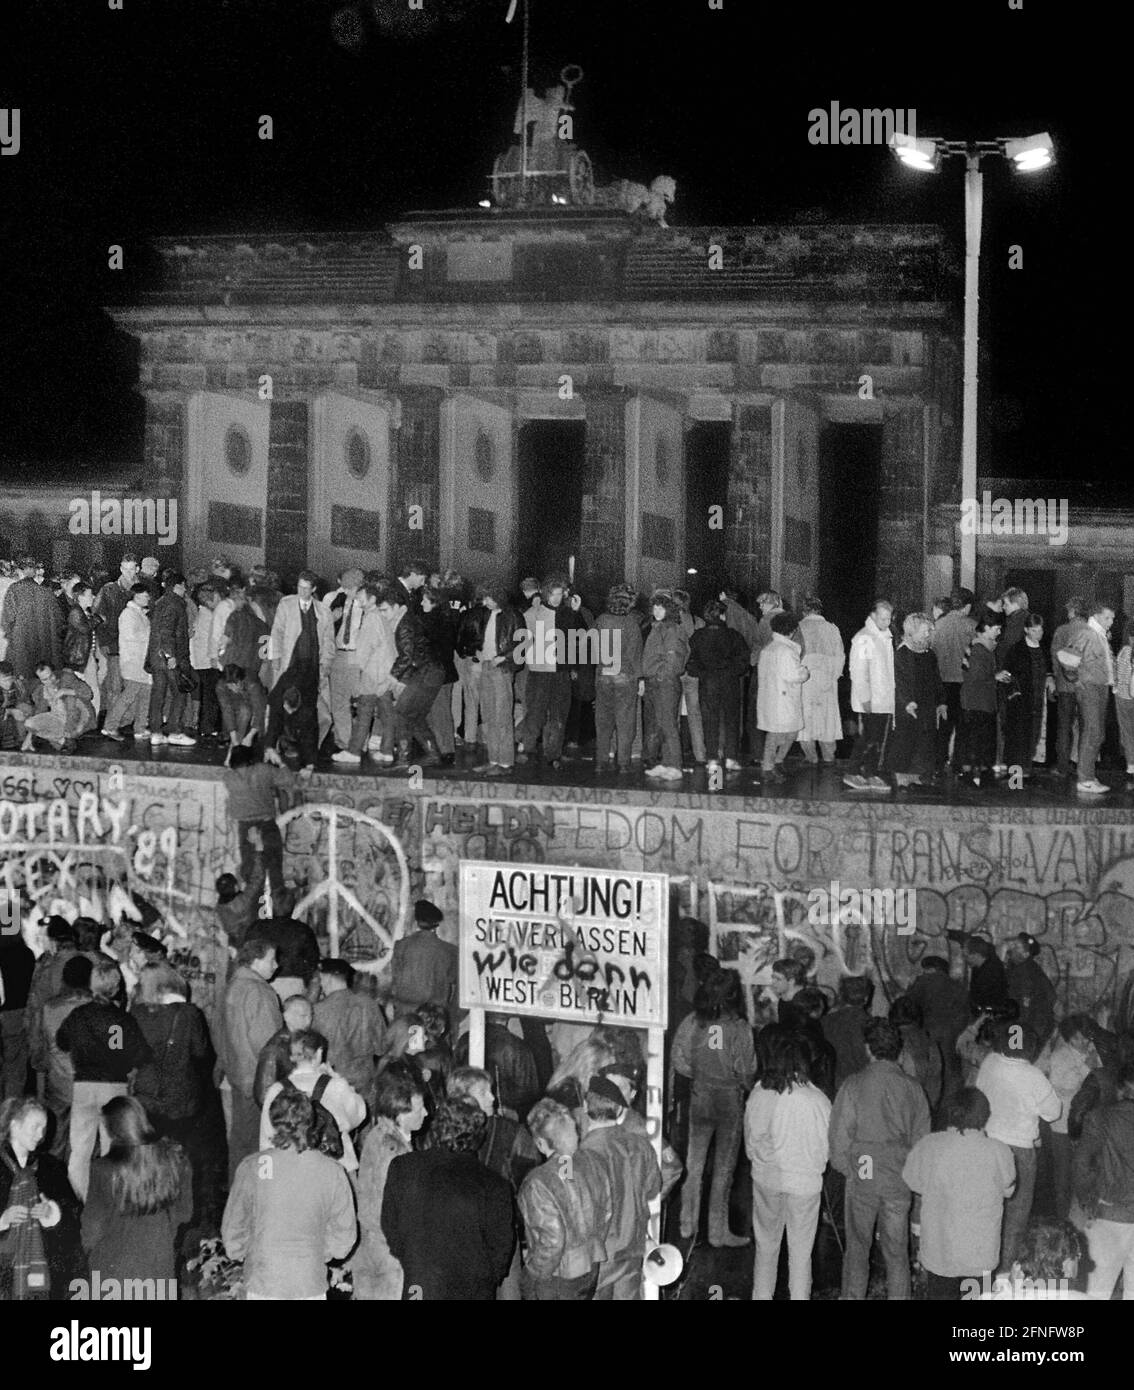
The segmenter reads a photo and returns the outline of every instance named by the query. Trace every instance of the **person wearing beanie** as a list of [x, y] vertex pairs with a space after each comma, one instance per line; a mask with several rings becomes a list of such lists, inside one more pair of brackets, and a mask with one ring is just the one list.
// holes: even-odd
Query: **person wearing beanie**
[[[607, 596], [605, 609], [598, 619], [600, 662], [596, 679], [595, 715], [596, 731], [595, 774], [606, 772], [615, 762], [619, 773], [629, 772], [636, 728], [638, 691], [642, 673], [643, 640], [640, 625], [633, 611], [638, 594], [630, 584], [619, 584], [612, 587]], [[601, 636], [606, 631], [612, 632], [610, 639]]]
[[656, 591], [652, 597], [650, 607], [653, 624], [644, 646], [642, 666], [645, 702], [643, 709], [643, 759], [648, 777], [676, 781], [682, 778], [681, 750], [678, 721], [681, 696], [681, 678], [689, 656], [689, 644], [681, 628], [679, 605], [668, 591]]
[[437, 929], [443, 920], [443, 913], [428, 900], [419, 900], [414, 907], [416, 932], [395, 942], [391, 968], [391, 1002], [396, 1018], [414, 1013], [421, 1004], [434, 1003], [449, 1010], [454, 1032], [457, 1005], [458, 948], [437, 936]]

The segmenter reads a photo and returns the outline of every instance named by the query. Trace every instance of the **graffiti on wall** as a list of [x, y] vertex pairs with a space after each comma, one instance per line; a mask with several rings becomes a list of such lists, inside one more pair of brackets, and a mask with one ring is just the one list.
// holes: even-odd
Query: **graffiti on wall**
[[[960, 973], [959, 948], [946, 936], [948, 931], [983, 932], [998, 942], [1026, 930], [1042, 942], [1041, 964], [1057, 982], [1065, 1009], [1111, 1005], [1122, 980], [1134, 967], [1134, 825], [1119, 812], [1071, 808], [897, 807], [867, 803], [811, 802], [732, 800], [727, 810], [705, 795], [631, 794], [610, 789], [519, 789], [550, 797], [539, 803], [500, 785], [483, 787], [455, 782], [422, 803], [422, 832], [430, 855], [443, 861], [470, 858], [620, 867], [693, 875], [703, 892], [714, 890], [719, 918], [740, 928], [727, 947], [736, 952], [753, 947], [752, 930], [763, 925], [765, 942], [799, 936], [816, 950], [822, 980], [873, 968], [890, 997], [907, 987], [925, 954], [945, 955]], [[883, 926], [813, 926], [807, 919], [807, 893], [836, 880], [846, 885], [916, 889], [916, 929], [906, 936]], [[729, 895], [730, 884], [750, 891]]]

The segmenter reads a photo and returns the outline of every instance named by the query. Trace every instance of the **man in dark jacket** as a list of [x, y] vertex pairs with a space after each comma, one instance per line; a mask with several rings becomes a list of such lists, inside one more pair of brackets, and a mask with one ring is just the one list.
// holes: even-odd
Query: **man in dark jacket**
[[488, 1119], [476, 1104], [466, 1100], [442, 1104], [430, 1128], [434, 1146], [425, 1151], [398, 1155], [389, 1166], [380, 1221], [391, 1252], [404, 1268], [404, 1298], [413, 1301], [492, 1301], [508, 1270], [515, 1242], [513, 1199], [509, 1183], [481, 1163], [477, 1155]]
[[971, 1010], [974, 1016], [983, 1009], [1001, 1009], [1009, 998], [1007, 978], [1004, 966], [997, 956], [993, 944], [985, 938], [976, 936], [962, 937], [965, 958], [970, 970], [969, 997]]
[[517, 1201], [524, 1227], [527, 1251], [521, 1286], [525, 1301], [590, 1301], [597, 1290], [600, 1264], [607, 1258], [607, 1234], [615, 1218], [609, 1168], [595, 1152], [580, 1149], [577, 1128], [569, 1110], [547, 1097], [534, 1106], [527, 1122], [544, 1161], [524, 1179]]
[[3, 1065], [0, 1088], [0, 1096], [7, 1098], [25, 1094], [29, 1058], [26, 1025], [26, 1008], [36, 961], [34, 954], [20, 935], [6, 933], [4, 917], [0, 916], [0, 1040], [0, 1055]]
[[96, 627], [97, 640], [107, 660], [107, 670], [101, 694], [101, 708], [108, 710], [122, 690], [119, 660], [119, 618], [130, 601], [138, 573], [138, 563], [135, 555], [127, 554], [121, 560], [120, 575], [101, 587], [93, 610], [99, 621]]
[[[148, 662], [152, 678], [149, 712], [152, 745], [167, 743], [178, 746], [193, 747], [197, 740], [182, 729], [182, 717], [186, 699], [179, 685], [179, 671], [191, 671], [185, 575], [175, 571], [166, 577], [164, 591], [151, 610]], [[169, 707], [168, 721], [162, 721], [167, 698]]]
[[412, 743], [415, 738], [423, 751], [419, 761], [424, 765], [436, 765], [440, 759], [427, 719], [444, 680], [444, 671], [436, 661], [418, 612], [399, 601], [401, 596], [391, 587], [379, 590], [377, 606], [380, 614], [393, 629], [396, 655], [391, 674], [396, 683], [395, 689], [396, 699], [395, 710], [398, 761], [409, 764]]
[[942, 1099], [940, 1104], [944, 1107], [961, 1084], [960, 1061], [956, 1052], [956, 1042], [969, 1023], [968, 999], [963, 983], [950, 977], [948, 960], [939, 956], [926, 956], [921, 959], [921, 972], [911, 985], [905, 996], [920, 1012], [925, 1030], [931, 1041], [940, 1047], [944, 1066]]
[[455, 1024], [458, 966], [458, 951], [456, 946], [438, 937], [437, 930], [444, 916], [434, 904], [426, 900], [419, 900], [414, 907], [415, 932], [395, 943], [392, 956], [390, 1000], [396, 1017], [412, 1014], [423, 1003], [439, 1004], [449, 1010]]
[[834, 1049], [836, 1058], [834, 1082], [836, 1091], [848, 1077], [863, 1069], [868, 1061], [865, 1042], [865, 1031], [870, 1019], [868, 1011], [873, 992], [871, 980], [862, 976], [843, 976], [839, 986], [839, 1004], [821, 1020], [821, 1029], [824, 1036]]
[[719, 772], [722, 747], [726, 770], [740, 772], [739, 754], [741, 682], [749, 667], [750, 655], [748, 646], [740, 632], [725, 625], [726, 609], [723, 603], [714, 599], [702, 610], [706, 626], [692, 633], [686, 674], [699, 680], [699, 694], [708, 770]]
[[1043, 1047], [1055, 1027], [1055, 987], [1040, 966], [1036, 958], [1040, 950], [1039, 942], [1028, 933], [1022, 932], [1008, 942], [1006, 949], [1006, 978], [1009, 997], [1017, 1001], [1020, 1009], [1019, 1022], [1034, 1031], [1038, 1053]]
[[1124, 1297], [1131, 1298], [1131, 1281], [1134, 1277], [1134, 1066], [1127, 1065], [1119, 1074], [1116, 1101], [1087, 1115], [1081, 1139], [1075, 1150], [1073, 1169], [1077, 1200], [1090, 1217], [1086, 1229], [1092, 1266], [1088, 1279], [1088, 1297], [1110, 1300], [1120, 1274], [1124, 1283]]
[[642, 1301], [642, 1270], [648, 1233], [650, 1203], [662, 1193], [662, 1173], [652, 1143], [646, 1136], [628, 1129], [624, 1123], [627, 1112], [625, 1096], [613, 1079], [597, 1074], [589, 1083], [586, 1099], [587, 1128], [579, 1151], [604, 1163], [611, 1184], [613, 1218], [608, 1229], [606, 1259], [601, 1263], [595, 1298], [599, 1301]]

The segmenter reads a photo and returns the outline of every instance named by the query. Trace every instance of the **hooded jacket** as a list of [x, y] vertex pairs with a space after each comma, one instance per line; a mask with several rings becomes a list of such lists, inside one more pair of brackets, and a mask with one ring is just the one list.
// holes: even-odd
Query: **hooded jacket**
[[759, 656], [757, 710], [758, 728], [766, 732], [783, 733], [797, 732], [803, 728], [802, 685], [809, 675], [800, 658], [800, 645], [782, 634], [774, 633], [771, 642], [762, 649]]

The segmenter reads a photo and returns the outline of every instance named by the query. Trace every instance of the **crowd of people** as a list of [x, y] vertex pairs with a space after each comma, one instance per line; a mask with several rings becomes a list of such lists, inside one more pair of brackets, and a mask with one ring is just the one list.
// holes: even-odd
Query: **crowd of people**
[[[871, 976], [843, 976], [835, 996], [816, 982], [814, 953], [800, 941], [774, 966], [756, 1003], [707, 951], [708, 928], [680, 918], [672, 931], [666, 1098], [661, 1135], [647, 1117], [643, 1034], [633, 1029], [488, 1014], [482, 1066], [470, 1065], [467, 1019], [457, 1005], [457, 948], [438, 934], [443, 914], [426, 900], [377, 981], [321, 953], [312, 929], [288, 916], [258, 917], [262, 862], [247, 885], [231, 877], [218, 910], [218, 961], [189, 980], [158, 934], [55, 916], [38, 960], [21, 937], [0, 937], [4, 1099], [0, 1114], [0, 1297], [61, 1299], [112, 1280], [203, 1293], [190, 1276], [205, 1263], [247, 1299], [631, 1301], [642, 1298], [653, 1202], [675, 1195], [662, 1217], [687, 1258], [703, 1233], [718, 1251], [754, 1245], [753, 1299], [774, 1298], [785, 1239], [787, 1296], [810, 1299], [820, 1231], [840, 1248], [842, 1298], [1093, 1297], [1134, 1299], [1134, 1033], [1105, 1028], [1086, 1014], [1057, 1017], [1056, 990], [1039, 963], [1040, 944], [1025, 933], [1006, 942], [1003, 960], [987, 938], [955, 933], [965, 971], [929, 955], [905, 994], [884, 1001]], [[735, 1183], [742, 1146], [751, 1184], [751, 1206]], [[883, 1271], [870, 1287], [875, 1235]]]
[[[971, 782], [1020, 788], [1035, 775], [1049, 775], [1089, 797], [1112, 790], [1096, 775], [1112, 702], [1130, 790], [1134, 788], [1134, 619], [1126, 624], [1117, 653], [1111, 647], [1114, 607], [1073, 598], [1054, 633], [1018, 587], [982, 605], [964, 588], [902, 618], [897, 641], [894, 603], [880, 597], [848, 645], [818, 598], [807, 597], [793, 614], [773, 590], [759, 594], [757, 618], [728, 587], [695, 611], [687, 591], [662, 588], [645, 597], [629, 584], [613, 585], [596, 614], [565, 577], [526, 578], [515, 594], [413, 561], [396, 576], [347, 569], [332, 587], [305, 569], [287, 596], [263, 566], [242, 575], [223, 559], [189, 576], [128, 554], [117, 577], [100, 582], [69, 571], [51, 582], [32, 558], [17, 561], [0, 581], [0, 742], [7, 748], [72, 750], [87, 738], [181, 747], [213, 743], [309, 771], [323, 758], [347, 767], [453, 765], [463, 744], [477, 774], [502, 778], [519, 763], [538, 761], [555, 772], [566, 758], [592, 757], [595, 774], [631, 772], [637, 760], [646, 778], [675, 782], [700, 766], [718, 790], [750, 760], [762, 785], [782, 783], [796, 743], [807, 765], [834, 765], [839, 741], [852, 736], [842, 782], [859, 793]], [[1049, 709], [1053, 710], [1055, 767], [1047, 765]]]

